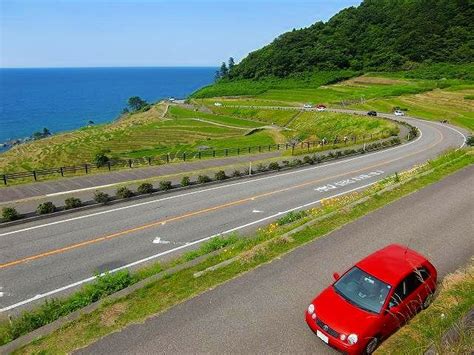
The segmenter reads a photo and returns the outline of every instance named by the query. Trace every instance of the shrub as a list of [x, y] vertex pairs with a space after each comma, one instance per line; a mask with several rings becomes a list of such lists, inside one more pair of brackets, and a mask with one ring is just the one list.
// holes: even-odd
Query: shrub
[[153, 192], [154, 190], [153, 185], [150, 183], [143, 183], [138, 186], [137, 191], [140, 194], [149, 194]]
[[303, 161], [299, 159], [295, 159], [291, 162], [291, 166], [295, 167], [297, 166], [301, 166], [303, 163]]
[[313, 161], [317, 164], [321, 163], [323, 159], [322, 156], [314, 155], [313, 157]]
[[474, 146], [474, 136], [469, 136], [466, 140], [466, 144], [469, 146]]
[[364, 148], [359, 148], [357, 151], [358, 153], [365, 154], [366, 150], [365, 152]]
[[342, 157], [343, 155], [344, 154], [340, 151], [337, 151], [336, 153], [336, 157]]
[[35, 310], [25, 312], [20, 316], [12, 320], [10, 326], [10, 336], [13, 340], [40, 327], [50, 323], [63, 316], [97, 301], [102, 298], [125, 288], [132, 284], [136, 281], [128, 271], [121, 271], [113, 274], [107, 274], [98, 277], [95, 283], [88, 284], [79, 291], [64, 299], [58, 299], [48, 300]]
[[182, 176], [181, 182], [181, 186], [186, 187], [184, 186], [189, 186], [191, 182], [189, 176], [184, 176], [183, 178]]
[[199, 175], [197, 179], [198, 183], [202, 184], [207, 183], [212, 181], [209, 176], [205, 175]]
[[269, 169], [272, 170], [279, 170], [280, 168], [279, 164], [277, 163], [279, 162], [271, 162], [268, 166]]
[[277, 224], [281, 226], [282, 225], [288, 224], [305, 217], [309, 214], [308, 213], [307, 211], [300, 211], [298, 212], [292, 211], [277, 220]]
[[257, 165], [256, 170], [258, 172], [262, 172], [266, 170], [266, 166], [263, 164], [261, 163]]
[[106, 193], [100, 191], [96, 191], [94, 194], [94, 201], [98, 203], [105, 204], [110, 201], [110, 196]]
[[242, 175], [240, 171], [239, 170], [235, 170], [232, 174], [232, 177], [240, 177]]
[[105, 166], [103, 165], [107, 164], [110, 160], [111, 159], [102, 152], [98, 153], [97, 153], [94, 158], [94, 162], [97, 166], [98, 167]]
[[16, 220], [20, 218], [20, 215], [15, 208], [11, 207], [4, 207], [2, 210], [2, 217], [4, 220], [5, 221], [11, 221]]
[[123, 187], [118, 188], [116, 192], [116, 196], [123, 199], [132, 197], [134, 195], [132, 191], [126, 187], [125, 186]]
[[286, 160], [285, 160], [283, 161], [282, 162], [283, 166], [287, 167], [290, 166], [290, 161]]
[[314, 163], [314, 161], [312, 157], [310, 156], [304, 156], [303, 161], [306, 164], [313, 165]]
[[225, 171], [222, 170], [215, 173], [215, 180], [220, 181], [225, 180], [227, 177]]
[[160, 181], [159, 186], [160, 186], [160, 190], [165, 191], [172, 189], [172, 182], [170, 181]]
[[70, 197], [65, 200], [65, 208], [66, 210], [81, 207], [82, 205], [82, 201], [78, 198], [72, 197]]
[[49, 202], [46, 202], [39, 204], [36, 210], [38, 214], [42, 215], [43, 214], [47, 214], [52, 213], [56, 211], [56, 207], [52, 202], [48, 201]]

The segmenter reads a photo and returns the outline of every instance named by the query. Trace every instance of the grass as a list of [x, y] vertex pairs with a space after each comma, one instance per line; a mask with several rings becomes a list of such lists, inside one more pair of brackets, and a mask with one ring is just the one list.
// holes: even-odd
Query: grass
[[[401, 329], [384, 343], [378, 351], [382, 354], [418, 354], [423, 353], [433, 344], [437, 352], [441, 354], [449, 353], [466, 354], [470, 353], [474, 347], [472, 327], [470, 330], [455, 325], [464, 315], [474, 307], [474, 258], [471, 263], [466, 267], [452, 274], [446, 276], [442, 282], [438, 296], [430, 307], [425, 311], [419, 314], [407, 325]], [[446, 344], [442, 341], [442, 337], [452, 326], [456, 327], [460, 339], [454, 344]]]
[[355, 135], [359, 137], [372, 134], [379, 137], [387, 137], [398, 134], [399, 130], [398, 126], [390, 121], [379, 118], [375, 118], [330, 112], [303, 112], [295, 118], [287, 127], [293, 130], [283, 132], [289, 139], [297, 137], [301, 140], [320, 140], [326, 137], [328, 139], [338, 136], [341, 140], [344, 136], [350, 136]]
[[[213, 247], [205, 247], [213, 250], [219, 248], [224, 250], [219, 254], [208, 258], [197, 265], [170, 275], [158, 281], [151, 282], [146, 286], [124, 297], [104, 303], [100, 308], [90, 314], [84, 315], [49, 335], [35, 341], [23, 348], [16, 351], [15, 354], [52, 353], [66, 353], [95, 341], [107, 334], [117, 331], [130, 324], [140, 322], [175, 305], [203, 292], [284, 254], [385, 205], [435, 182], [452, 173], [474, 162], [473, 150], [451, 152], [414, 170], [399, 174], [398, 180], [405, 181], [411, 180], [390, 191], [372, 197], [360, 204], [350, 206], [349, 204], [362, 197], [367, 196], [393, 183], [393, 179], [388, 178], [364, 192], [352, 194], [324, 201], [321, 208], [310, 210], [306, 216], [298, 216], [294, 222], [284, 220], [282, 226], [273, 224], [257, 232], [253, 237], [243, 238], [235, 238], [230, 242], [217, 241]], [[331, 216], [289, 237], [280, 237], [283, 233], [311, 219], [332, 212]], [[193, 276], [195, 272], [202, 271], [225, 260], [238, 257], [237, 261], [197, 278]], [[141, 272], [142, 277], [162, 270], [162, 266], [157, 264]], [[421, 176], [415, 174], [433, 169], [431, 173]], [[7, 322], [2, 327], [9, 327]]]
[[259, 127], [260, 123], [237, 118], [199, 113], [187, 110], [171, 108], [170, 115], [171, 119], [163, 118], [164, 110], [163, 105], [157, 105], [147, 112], [132, 115], [110, 124], [85, 128], [75, 131], [56, 135], [46, 139], [36, 141], [18, 146], [0, 155], [0, 172], [13, 172], [51, 167], [78, 165], [87, 162], [91, 162], [96, 153], [103, 151], [112, 158], [126, 159], [160, 155], [168, 153], [174, 154], [192, 150], [202, 145], [216, 148], [224, 146], [226, 141], [231, 145], [226, 148], [273, 143], [273, 135], [264, 133], [250, 137], [245, 136], [249, 129]]
[[364, 101], [366, 102], [351, 105], [350, 107], [355, 109], [372, 110], [387, 112], [392, 112], [396, 106], [406, 110], [407, 114], [432, 120], [438, 121], [446, 119], [452, 123], [462, 127], [466, 128], [472, 132], [474, 131], [474, 101], [468, 99], [469, 95], [474, 95], [474, 84], [469, 88], [464, 87], [460, 90], [447, 89], [443, 90], [439, 89], [415, 95], [411, 95], [381, 99], [375, 99]]
[[321, 71], [323, 72], [308, 73], [297, 75], [286, 79], [276, 78], [263, 78], [259, 80], [220, 81], [213, 85], [208, 86], [201, 89], [191, 95], [193, 99], [215, 97], [232, 96], [259, 95], [271, 89], [292, 89], [304, 87], [309, 87], [316, 88], [320, 86], [337, 82], [357, 75], [357, 73], [352, 71]]

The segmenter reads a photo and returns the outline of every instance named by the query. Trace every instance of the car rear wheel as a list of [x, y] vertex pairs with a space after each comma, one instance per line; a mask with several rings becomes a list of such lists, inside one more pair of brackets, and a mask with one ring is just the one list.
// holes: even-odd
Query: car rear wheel
[[371, 340], [370, 340], [366, 346], [365, 350], [365, 354], [372, 354], [376, 349], [379, 344], [379, 341], [377, 337], [375, 337]]
[[423, 303], [422, 304], [422, 309], [424, 310], [428, 308], [431, 304], [434, 298], [434, 294], [432, 293], [430, 293], [425, 299]]

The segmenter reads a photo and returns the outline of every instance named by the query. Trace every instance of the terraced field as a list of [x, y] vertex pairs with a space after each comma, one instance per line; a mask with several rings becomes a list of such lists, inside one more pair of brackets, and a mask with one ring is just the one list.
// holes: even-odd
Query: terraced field
[[97, 152], [104, 152], [111, 157], [122, 158], [132, 158], [170, 153], [175, 153], [195, 149], [199, 146], [205, 146], [217, 148], [223, 147], [230, 148], [234, 146], [265, 145], [274, 143], [274, 133], [263, 131], [248, 135], [249, 130], [261, 126], [261, 123], [241, 119], [202, 113], [172, 107], [165, 116], [165, 105], [155, 105], [149, 112], [131, 115], [111, 124], [89, 127], [75, 131], [56, 135], [45, 139], [18, 146], [0, 155], [0, 171], [17, 171], [66, 165], [73, 165], [92, 161]]
[[469, 98], [474, 95], [474, 84], [470, 88], [465, 86], [450, 88], [444, 90], [438, 89], [420, 94], [380, 99], [373, 99], [357, 104], [350, 105], [351, 108], [370, 110], [375, 110], [387, 112], [391, 112], [395, 107], [399, 107], [407, 111], [408, 114], [433, 120], [444, 120], [446, 119], [452, 123], [468, 129], [474, 132], [474, 100]]

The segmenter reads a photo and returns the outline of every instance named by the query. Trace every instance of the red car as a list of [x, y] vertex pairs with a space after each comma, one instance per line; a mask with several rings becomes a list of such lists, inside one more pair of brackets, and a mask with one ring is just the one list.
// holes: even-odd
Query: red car
[[327, 288], [312, 301], [305, 313], [307, 324], [316, 335], [325, 343], [343, 352], [351, 354], [371, 354], [383, 340], [387, 338], [401, 327], [419, 311], [428, 307], [434, 296], [437, 283], [437, 272], [433, 265], [423, 256], [405, 246], [397, 245], [389, 245], [363, 259], [341, 276], [334, 272], [335, 282]]

